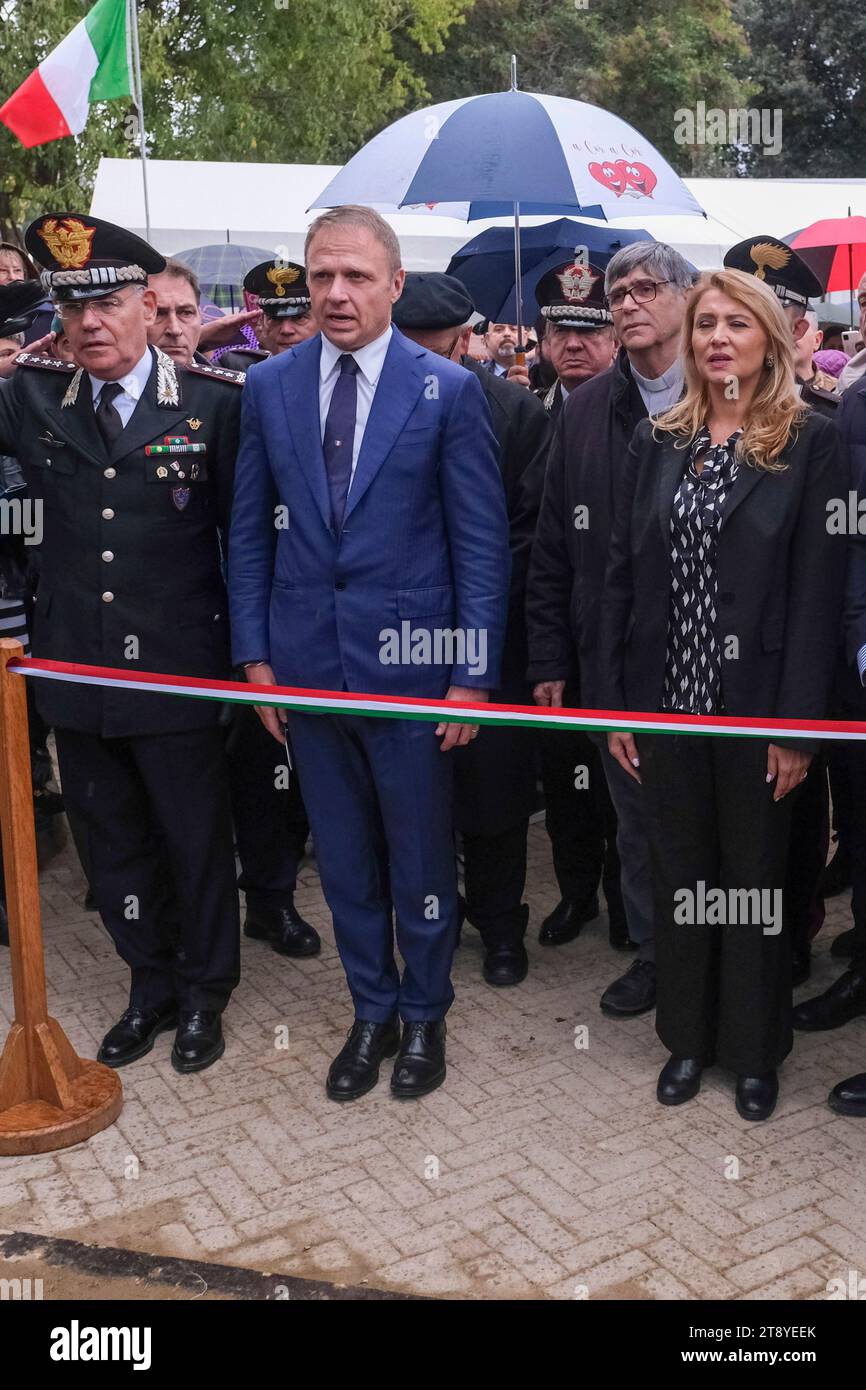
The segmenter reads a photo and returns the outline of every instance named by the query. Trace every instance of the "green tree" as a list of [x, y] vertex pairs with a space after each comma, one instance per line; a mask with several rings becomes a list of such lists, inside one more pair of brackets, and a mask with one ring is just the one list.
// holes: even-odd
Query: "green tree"
[[520, 88], [580, 99], [614, 111], [646, 135], [682, 173], [713, 173], [723, 161], [719, 151], [707, 146], [688, 147], [675, 143], [676, 110], [695, 107], [698, 100], [720, 107], [743, 104], [750, 92], [745, 69], [748, 50], [743, 34], [732, 16], [730, 0], [588, 0], [585, 9], [579, 0], [476, 0], [462, 28], [451, 33], [442, 53], [422, 58], [419, 69], [436, 101], [477, 92], [501, 90], [509, 85], [510, 53], [517, 54]]
[[746, 68], [755, 91], [754, 106], [782, 111], [782, 150], [778, 156], [767, 155], [759, 148], [753, 149], [746, 164], [749, 173], [769, 177], [811, 176], [840, 177], [862, 176], [866, 162], [866, 7], [861, 0], [834, 0], [831, 5], [814, 4], [811, 0], [737, 0], [735, 11], [747, 35], [751, 52]]
[[[470, 0], [138, 0], [148, 153], [154, 158], [283, 162], [340, 162], [404, 108], [429, 99], [416, 60], [441, 48], [450, 29], [460, 22]], [[49, 206], [87, 207], [100, 156], [134, 156], [136, 128], [131, 105], [115, 101], [94, 106], [84, 134], [27, 150], [0, 124], [0, 229], [5, 237]], [[0, 8], [0, 100], [4, 100], [90, 8], [91, 0], [8, 0]]]

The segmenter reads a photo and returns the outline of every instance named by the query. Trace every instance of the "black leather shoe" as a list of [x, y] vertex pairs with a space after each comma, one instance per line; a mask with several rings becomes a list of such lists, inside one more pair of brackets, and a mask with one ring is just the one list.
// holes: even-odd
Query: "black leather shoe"
[[852, 881], [851, 859], [849, 851], [839, 845], [833, 858], [824, 870], [821, 882], [821, 893], [825, 898], [837, 896], [851, 887]]
[[334, 1101], [349, 1101], [359, 1098], [371, 1090], [378, 1081], [380, 1064], [383, 1058], [392, 1056], [397, 1052], [400, 1042], [399, 1025], [396, 1017], [383, 1024], [356, 1019], [348, 1034], [346, 1043], [331, 1065], [326, 1082], [326, 1094]]
[[795, 1006], [792, 1019], [794, 1028], [803, 1031], [820, 1031], [834, 1029], [866, 1013], [866, 976], [848, 969], [824, 993]]
[[221, 1024], [221, 1013], [214, 1011], [195, 1011], [181, 1015], [170, 1059], [175, 1070], [184, 1074], [197, 1072], [206, 1069], [223, 1055], [225, 1047]]
[[796, 987], [806, 982], [811, 977], [811, 949], [808, 945], [801, 948], [794, 948], [792, 955], [792, 986]]
[[857, 932], [854, 927], [841, 933], [835, 937], [830, 947], [830, 955], [838, 959], [851, 959], [855, 953]]
[[268, 941], [274, 951], [282, 955], [295, 958], [309, 957], [319, 954], [321, 947], [321, 940], [317, 931], [301, 917], [292, 902], [277, 908], [259, 906], [247, 908], [243, 934], [252, 939]]
[[614, 981], [605, 991], [600, 1000], [600, 1009], [607, 1015], [620, 1017], [640, 1015], [652, 1009], [656, 1002], [656, 967], [653, 961], [635, 960], [623, 975]]
[[657, 1084], [657, 1099], [661, 1104], [671, 1106], [682, 1104], [695, 1097], [700, 1089], [702, 1073], [704, 1065], [700, 1060], [692, 1058], [678, 1058], [672, 1056], [662, 1069]]
[[528, 972], [528, 955], [521, 941], [516, 943], [494, 945], [486, 950], [483, 963], [483, 977], [488, 984], [500, 987], [514, 986], [522, 982]]
[[839, 1083], [831, 1092], [828, 1099], [828, 1103], [833, 1110], [843, 1115], [866, 1118], [866, 1073], [860, 1073]]
[[446, 1025], [444, 1020], [404, 1022], [399, 1054], [395, 1063], [391, 1081], [391, 1091], [396, 1098], [411, 1099], [423, 1096], [437, 1088], [446, 1077], [445, 1048]]
[[597, 918], [600, 910], [598, 896], [594, 892], [581, 900], [563, 898], [548, 916], [543, 920], [539, 934], [539, 943], [548, 946], [556, 946], [570, 942], [578, 936], [584, 924]]
[[767, 1119], [774, 1111], [778, 1097], [778, 1078], [775, 1070], [758, 1076], [737, 1076], [735, 1102], [738, 1114], [745, 1120], [758, 1121]]
[[156, 1037], [159, 1033], [175, 1027], [177, 1023], [177, 1007], [172, 1001], [159, 1009], [140, 1009], [132, 1006], [126, 1010], [118, 1022], [105, 1035], [97, 1055], [97, 1061], [115, 1068], [121, 1067], [142, 1057], [151, 1051]]

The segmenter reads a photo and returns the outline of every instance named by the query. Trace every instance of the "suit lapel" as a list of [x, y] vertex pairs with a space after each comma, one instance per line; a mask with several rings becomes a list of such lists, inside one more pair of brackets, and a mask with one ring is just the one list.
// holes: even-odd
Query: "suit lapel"
[[95, 423], [93, 401], [89, 376], [83, 369], [79, 369], [77, 385], [75, 376], [70, 381], [63, 399], [65, 403], [47, 410], [47, 414], [56, 428], [58, 435], [73, 445], [76, 450], [100, 467], [104, 467], [107, 460], [107, 452], [99, 430]]
[[346, 506], [345, 517], [346, 521], [363, 497], [397, 441], [424, 385], [425, 375], [419, 359], [423, 350], [413, 347], [394, 329], [375, 392]]
[[765, 476], [765, 471], [740, 462], [733, 488], [725, 502], [721, 518], [721, 529], [728, 525], [732, 514]]
[[296, 456], [326, 528], [331, 531], [331, 512], [324, 457], [322, 448], [319, 406], [319, 374], [321, 354], [321, 338], [317, 336], [314, 343], [306, 344], [288, 364], [281, 381], [283, 401], [288, 429], [293, 441]]
[[158, 437], [175, 433], [174, 427], [186, 418], [183, 406], [181, 378], [172, 360], [162, 353], [157, 353], [151, 346], [152, 368], [144, 390], [129, 420], [110, 451], [111, 462], [116, 462]]

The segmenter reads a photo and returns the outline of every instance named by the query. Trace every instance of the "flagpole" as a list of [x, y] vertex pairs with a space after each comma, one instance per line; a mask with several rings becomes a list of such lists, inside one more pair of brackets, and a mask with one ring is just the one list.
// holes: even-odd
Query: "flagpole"
[[150, 236], [150, 217], [147, 174], [146, 143], [140, 61], [140, 55], [137, 13], [137, 0], [128, 0], [129, 28], [134, 69], [133, 94], [138, 116], [146, 237], [149, 242]]

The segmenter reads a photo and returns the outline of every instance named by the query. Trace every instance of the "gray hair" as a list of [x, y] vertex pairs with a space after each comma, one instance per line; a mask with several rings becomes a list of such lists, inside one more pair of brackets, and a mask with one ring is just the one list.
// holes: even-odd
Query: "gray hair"
[[346, 225], [364, 228], [384, 247], [387, 256], [391, 273], [395, 275], [400, 270], [402, 261], [400, 246], [396, 234], [384, 218], [373, 209], [360, 205], [345, 204], [328, 210], [318, 216], [309, 227], [306, 235], [304, 247], [304, 258], [307, 262], [311, 243], [318, 232], [332, 226]]
[[639, 241], [626, 246], [614, 254], [607, 266], [605, 274], [605, 291], [608, 295], [614, 283], [624, 278], [632, 271], [642, 266], [659, 280], [669, 282], [682, 290], [691, 289], [695, 282], [696, 275], [689, 263], [671, 246], [657, 241]]

